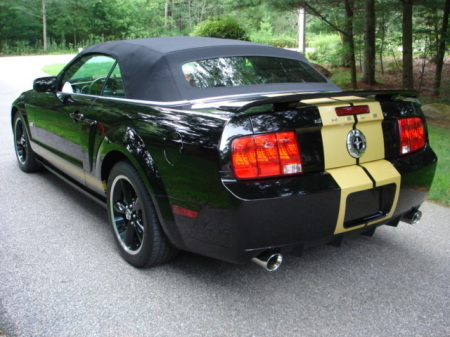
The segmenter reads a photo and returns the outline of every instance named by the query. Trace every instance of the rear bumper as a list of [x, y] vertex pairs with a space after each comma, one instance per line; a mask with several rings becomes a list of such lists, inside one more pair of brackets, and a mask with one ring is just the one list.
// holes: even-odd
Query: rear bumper
[[[176, 244], [179, 248], [234, 263], [244, 263], [267, 250], [286, 252], [299, 251], [308, 246], [334, 241], [339, 241], [343, 236], [370, 231], [374, 227], [385, 224], [396, 225], [403, 216], [418, 208], [425, 199], [433, 179], [437, 158], [429, 147], [419, 153], [393, 161], [381, 161], [346, 171], [308, 174], [283, 179], [248, 182], [224, 180], [222, 190], [212, 194], [208, 205], [202, 208], [195, 220], [175, 214], [175, 222], [180, 240]], [[357, 175], [368, 171], [370, 178], [358, 180]]]

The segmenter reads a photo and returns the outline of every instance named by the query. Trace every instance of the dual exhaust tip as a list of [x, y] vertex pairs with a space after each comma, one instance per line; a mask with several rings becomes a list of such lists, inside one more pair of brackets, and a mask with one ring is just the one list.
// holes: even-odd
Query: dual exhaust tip
[[422, 212], [418, 210], [414, 210], [410, 212], [403, 217], [402, 220], [403, 221], [409, 224], [414, 225], [418, 224], [420, 221], [422, 217]]
[[283, 258], [282, 254], [270, 251], [267, 251], [251, 259], [251, 261], [268, 271], [274, 271], [278, 269], [281, 265], [283, 260]]

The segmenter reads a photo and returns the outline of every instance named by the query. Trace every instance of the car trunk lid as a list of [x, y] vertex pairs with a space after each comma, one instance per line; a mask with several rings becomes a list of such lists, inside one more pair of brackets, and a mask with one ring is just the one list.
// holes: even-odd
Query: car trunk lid
[[[387, 100], [399, 95], [414, 97], [414, 93], [402, 91], [353, 91], [343, 92], [284, 95], [274, 95], [258, 101], [247, 102], [241, 106], [234, 104], [232, 109], [236, 114], [236, 125], [243, 125], [239, 120], [248, 120], [253, 135], [276, 133], [292, 130], [296, 131], [301, 154], [302, 174], [320, 172], [331, 175], [340, 189], [339, 217], [336, 225], [335, 234], [374, 224], [390, 218], [397, 204], [400, 188], [400, 175], [391, 162], [385, 159], [385, 139], [383, 128], [385, 117], [380, 104], [380, 100]], [[360, 213], [357, 209], [366, 209]]]

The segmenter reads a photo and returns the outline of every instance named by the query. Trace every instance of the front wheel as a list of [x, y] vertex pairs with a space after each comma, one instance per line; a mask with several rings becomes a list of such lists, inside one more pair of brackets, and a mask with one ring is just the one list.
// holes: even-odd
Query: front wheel
[[22, 117], [19, 113], [16, 113], [14, 117], [13, 124], [13, 133], [14, 137], [16, 158], [17, 158], [20, 169], [25, 172], [31, 172], [38, 171], [42, 167], [36, 159], [35, 155], [32, 149], [31, 149], [28, 132], [26, 128], [25, 123]]
[[137, 268], [148, 267], [157, 264], [166, 262], [176, 256], [177, 250], [169, 241], [161, 228], [152, 199], [141, 178], [132, 165], [127, 162], [119, 162], [113, 167], [108, 180], [107, 203], [109, 220], [114, 230], [115, 238], [122, 256], [129, 263]]

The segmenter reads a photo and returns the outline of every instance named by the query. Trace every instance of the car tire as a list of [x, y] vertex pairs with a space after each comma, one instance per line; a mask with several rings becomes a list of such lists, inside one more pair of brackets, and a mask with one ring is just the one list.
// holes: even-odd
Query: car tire
[[162, 263], [167, 262], [172, 259], [177, 255], [178, 251], [171, 243], [164, 233], [161, 226], [153, 203], [150, 195], [144, 183], [135, 168], [128, 162], [123, 161], [117, 163], [112, 169], [108, 179], [107, 202], [108, 214], [109, 220], [113, 228], [114, 236], [121, 254], [126, 261], [132, 265], [139, 268], [143, 268]]
[[30, 145], [29, 135], [23, 118], [19, 112], [14, 115], [13, 125], [13, 129], [14, 143], [16, 156], [19, 166], [21, 170], [28, 173], [33, 172], [39, 171], [42, 167], [40, 163], [36, 160], [36, 156], [32, 149]]

